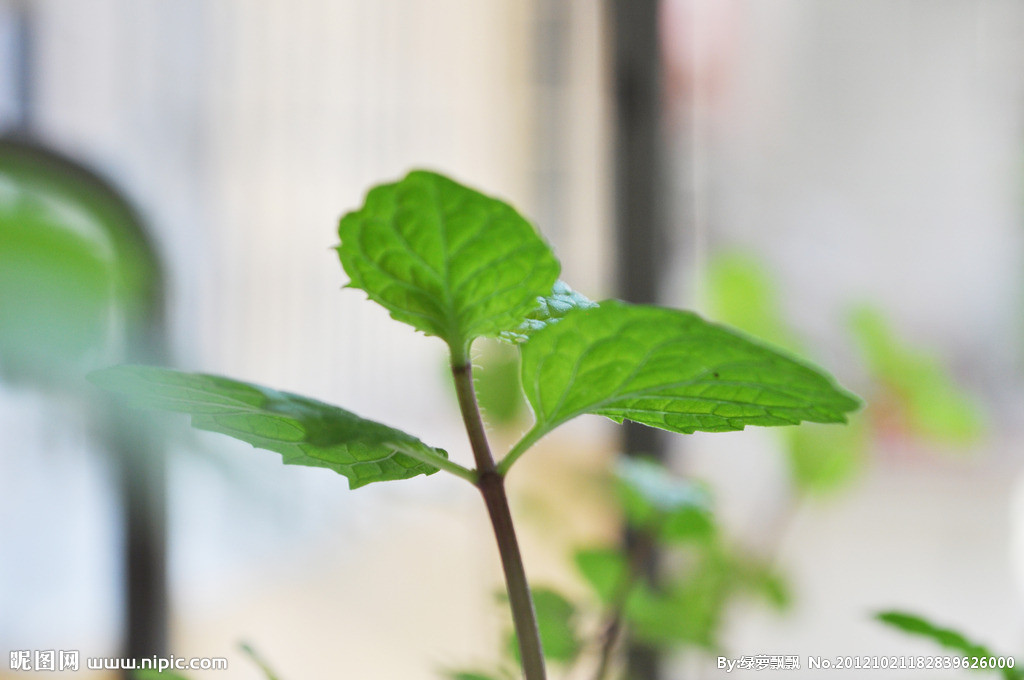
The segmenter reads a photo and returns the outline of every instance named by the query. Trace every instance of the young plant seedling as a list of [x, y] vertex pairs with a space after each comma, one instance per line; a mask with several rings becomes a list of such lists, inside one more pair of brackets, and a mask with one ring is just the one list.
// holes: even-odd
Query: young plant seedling
[[[558, 281], [560, 263], [532, 225], [510, 206], [430, 171], [414, 171], [400, 181], [371, 189], [362, 207], [341, 217], [339, 256], [352, 288], [361, 289], [395, 318], [447, 343], [455, 389], [474, 461], [472, 468], [451, 460], [446, 452], [404, 432], [316, 400], [226, 378], [141, 366], [120, 366], [92, 374], [93, 383], [130, 396], [136, 405], [191, 414], [193, 427], [225, 434], [282, 455], [284, 463], [328, 468], [348, 477], [350, 488], [444, 470], [475, 485], [482, 495], [498, 545], [525, 679], [544, 680], [546, 669], [532, 601], [505, 490], [505, 478], [512, 466], [540, 439], [562, 424], [584, 414], [603, 415], [619, 423], [629, 420], [678, 433], [734, 431], [749, 425], [789, 425], [807, 421], [840, 424], [859, 402], [820, 370], [686, 311], [609, 300], [596, 305]], [[479, 337], [499, 337], [518, 344], [521, 362], [521, 384], [534, 416], [534, 425], [500, 460], [493, 457], [476, 398], [470, 358], [473, 343]]]

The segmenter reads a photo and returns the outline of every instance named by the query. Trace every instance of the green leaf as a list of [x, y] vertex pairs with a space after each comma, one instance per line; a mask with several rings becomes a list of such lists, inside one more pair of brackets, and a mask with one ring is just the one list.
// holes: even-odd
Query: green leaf
[[624, 457], [617, 461], [615, 467], [615, 474], [625, 488], [647, 507], [654, 511], [667, 514], [688, 508], [697, 508], [710, 511], [711, 500], [707, 488], [690, 480], [676, 478], [663, 466], [652, 460], [642, 458]]
[[93, 224], [86, 222], [87, 230], [68, 218], [66, 214], [76, 215], [70, 209], [62, 213], [39, 198], [9, 201], [0, 195], [0, 360], [3, 372], [23, 376], [58, 378], [94, 360], [110, 335], [111, 313], [115, 306], [115, 265], [109, 244]]
[[596, 303], [570, 288], [565, 282], [557, 280], [552, 291], [549, 295], [538, 297], [536, 306], [516, 330], [502, 332], [501, 338], [516, 343], [525, 342], [531, 335], [540, 330], [559, 321], [572, 310], [596, 307]]
[[630, 596], [625, 612], [625, 618], [633, 635], [639, 640], [651, 645], [672, 647], [683, 643], [713, 649], [724, 606], [726, 594], [721, 584], [703, 578], [698, 587], [680, 588], [659, 592], [644, 584], [639, 585]]
[[97, 386], [129, 396], [132, 406], [191, 414], [193, 426], [199, 429], [225, 434], [260, 448], [280, 453], [285, 464], [324, 467], [346, 476], [352, 489], [373, 482], [409, 478], [421, 474], [432, 474], [448, 463], [446, 451], [427, 446], [413, 436], [379, 423], [361, 418], [345, 410], [305, 397], [216, 376], [186, 373], [154, 367], [125, 365], [90, 373], [88, 378]]
[[[507, 427], [519, 424], [522, 416], [526, 411], [526, 405], [520, 385], [519, 354], [518, 349], [508, 344], [495, 341], [485, 341], [482, 346], [478, 345], [474, 353], [474, 382], [477, 399], [482, 413], [486, 419], [488, 425]], [[450, 378], [450, 367], [446, 367], [446, 377]]]
[[762, 563], [734, 551], [719, 541], [709, 541], [683, 553], [681, 563], [686, 565], [676, 573], [667, 572], [667, 582], [656, 589], [644, 583], [638, 584], [627, 602], [626, 619], [637, 637], [651, 644], [673, 646], [682, 643], [697, 645], [710, 650], [719, 649], [722, 625], [729, 606], [743, 595], [763, 596], [776, 608], [784, 608], [788, 603], [788, 590], [779, 575]]
[[786, 452], [788, 457], [791, 477], [794, 484], [800, 491], [818, 494], [825, 494], [839, 489], [850, 482], [862, 468], [867, 449], [867, 436], [864, 419], [859, 417], [852, 420], [846, 428], [834, 428], [813, 424], [794, 429], [788, 432]]
[[522, 345], [522, 383], [537, 420], [533, 432], [546, 432], [575, 417], [587, 413], [603, 415], [617, 422], [629, 420], [679, 433], [741, 430], [747, 425], [788, 425], [806, 421], [829, 423], [845, 422], [845, 413], [858, 408], [858, 400], [837, 386], [827, 374], [725, 328], [705, 321], [693, 313], [650, 306], [636, 306], [609, 300], [597, 308], [571, 311], [561, 322], [542, 329]]
[[626, 603], [625, 618], [633, 634], [640, 640], [656, 646], [674, 646], [684, 643], [710, 649], [715, 649], [725, 609], [740, 586], [733, 560], [719, 546], [709, 545], [697, 550], [686, 551], [685, 557], [690, 564], [678, 573], [668, 575], [668, 582], [656, 588], [646, 583], [637, 584]]
[[623, 457], [616, 464], [616, 476], [620, 483], [620, 495], [626, 517], [631, 525], [653, 531], [664, 541], [683, 541], [707, 538], [715, 531], [711, 508], [711, 497], [706, 487], [693, 481], [674, 477], [666, 468], [655, 461], [641, 458]]
[[[549, 588], [532, 588], [532, 594], [544, 656], [549, 662], [570, 663], [576, 658], [582, 646], [575, 629], [574, 622], [576, 615], [575, 606], [559, 593]], [[509, 636], [508, 646], [513, 658], [520, 662], [520, 653], [517, 637], [514, 631]]]
[[609, 548], [590, 548], [577, 550], [573, 556], [576, 567], [585, 580], [589, 584], [599, 600], [606, 604], [610, 603], [618, 589], [626, 577], [628, 569], [627, 559], [620, 551]]
[[884, 396], [895, 403], [887, 405], [888, 412], [903, 410], [909, 426], [914, 433], [934, 440], [962, 446], [976, 441], [985, 429], [982, 411], [976, 400], [958, 385], [939, 359], [910, 346], [897, 335], [881, 312], [871, 307], [864, 306], [856, 310], [851, 317], [851, 326], [864, 354], [873, 377], [890, 393]]
[[792, 603], [793, 597], [789, 585], [781, 574], [775, 572], [770, 570], [764, 570], [760, 573], [759, 578], [755, 577], [753, 585], [758, 588], [767, 601], [778, 610], [786, 610]]
[[413, 171], [399, 182], [378, 186], [368, 193], [363, 208], [343, 216], [339, 226], [341, 264], [351, 280], [349, 286], [364, 290], [370, 298], [388, 309], [392, 317], [445, 340], [454, 352], [464, 355], [476, 337], [497, 335], [518, 328], [537, 304], [536, 299], [551, 292], [560, 268], [552, 252], [530, 223], [510, 206], [430, 171]]
[[[983, 645], [969, 640], [962, 634], [951, 629], [940, 627], [917, 615], [898, 611], [888, 611], [877, 614], [875, 618], [885, 624], [902, 631], [929, 639], [943, 647], [970, 657], [993, 657], [1006, 656], [996, 654]], [[982, 669], [1001, 673], [1008, 680], [1018, 680], [1024, 677], [1024, 669], [1010, 668], [1002, 669]]]
[[794, 334], [784, 319], [776, 285], [758, 258], [740, 253], [727, 253], [715, 257], [708, 267], [707, 294], [710, 315], [717, 319], [774, 345], [795, 351], [799, 348]]

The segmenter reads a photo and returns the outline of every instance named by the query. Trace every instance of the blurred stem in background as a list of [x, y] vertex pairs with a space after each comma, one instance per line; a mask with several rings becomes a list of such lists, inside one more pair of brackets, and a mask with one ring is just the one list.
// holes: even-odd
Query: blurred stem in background
[[[662, 72], [659, 24], [659, 2], [653, 0], [612, 1], [607, 5], [613, 54], [614, 188], [614, 218], [618, 276], [617, 293], [624, 300], [636, 303], [658, 303], [666, 248], [664, 191], [665, 187], [663, 125]], [[665, 459], [666, 447], [661, 432], [635, 423], [625, 423], [622, 448], [626, 455], [644, 454], [659, 460]], [[650, 646], [630, 640], [627, 644], [627, 678], [639, 680], [657, 680], [662, 676], [657, 652]], [[652, 580], [656, 579], [658, 559], [657, 550], [644, 551], [646, 558], [640, 569]], [[635, 551], [642, 542], [642, 538], [627, 526], [623, 529], [626, 551]]]

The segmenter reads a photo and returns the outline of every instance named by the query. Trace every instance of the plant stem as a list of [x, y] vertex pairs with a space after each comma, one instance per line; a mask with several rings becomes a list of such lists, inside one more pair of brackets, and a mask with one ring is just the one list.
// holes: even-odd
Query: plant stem
[[515, 532], [504, 484], [504, 477], [497, 469], [490, 449], [475, 393], [470, 362], [457, 362], [453, 354], [452, 371], [463, 420], [468, 434], [477, 469], [476, 484], [484, 499], [497, 542], [526, 680], [545, 680], [546, 673], [534, 606]]
[[537, 425], [534, 425], [512, 448], [498, 464], [497, 468], [499, 473], [503, 475], [507, 474], [512, 465], [545, 434], [551, 429]]

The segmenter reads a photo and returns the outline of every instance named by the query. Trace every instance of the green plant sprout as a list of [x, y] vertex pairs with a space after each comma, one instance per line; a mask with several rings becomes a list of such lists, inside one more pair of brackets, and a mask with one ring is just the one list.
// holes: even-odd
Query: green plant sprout
[[[392, 317], [447, 343], [456, 394], [472, 452], [472, 467], [450, 459], [447, 452], [401, 431], [317, 400], [225, 378], [143, 366], [120, 366], [90, 374], [94, 384], [129, 396], [136, 406], [191, 414], [193, 427], [225, 434], [282, 455], [284, 463], [328, 468], [348, 478], [350, 488], [444, 471], [475, 485], [483, 497], [500, 555], [525, 680], [544, 680], [547, 672], [533, 603], [505, 490], [505, 477], [513, 466], [544, 435], [582, 414], [602, 415], [618, 423], [628, 420], [678, 433], [736, 431], [748, 425], [777, 426], [803, 422], [842, 423], [860, 402], [819, 369], [686, 311], [610, 300], [595, 304], [558, 281], [559, 261], [531, 224], [509, 205], [430, 171], [414, 171], [398, 182], [377, 186], [367, 194], [363, 207], [340, 218], [338, 255], [351, 283], [389, 311]], [[492, 454], [476, 397], [470, 357], [475, 339], [494, 336], [516, 343], [520, 358], [520, 381], [535, 422], [500, 460]]]

